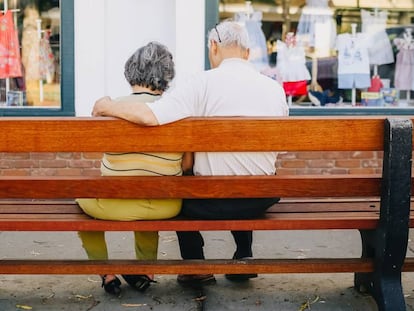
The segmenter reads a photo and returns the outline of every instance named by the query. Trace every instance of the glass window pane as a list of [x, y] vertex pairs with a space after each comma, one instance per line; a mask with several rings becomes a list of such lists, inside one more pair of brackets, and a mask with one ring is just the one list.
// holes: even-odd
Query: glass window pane
[[[312, 110], [318, 114], [324, 111], [330, 114], [380, 113], [392, 114], [407, 113], [414, 111], [414, 0], [380, 0], [376, 1], [364, 0], [278, 0], [274, 1], [260, 0], [251, 1], [252, 9], [249, 5], [250, 1], [237, 0], [221, 0], [219, 8], [219, 16], [221, 20], [238, 17], [243, 11], [247, 18], [243, 21], [247, 28], [253, 22], [260, 26], [266, 41], [266, 46], [258, 45], [259, 40], [253, 40], [250, 57], [254, 65], [261, 54], [259, 70], [282, 83], [293, 111], [301, 111], [306, 114]], [[263, 53], [268, 55], [267, 63], [263, 61]], [[259, 36], [256, 30], [255, 39]]]
[[61, 42], [60, 37], [61, 23], [60, 0], [0, 0], [0, 108], [6, 109], [11, 108], [29, 109], [34, 108], [61, 108]]

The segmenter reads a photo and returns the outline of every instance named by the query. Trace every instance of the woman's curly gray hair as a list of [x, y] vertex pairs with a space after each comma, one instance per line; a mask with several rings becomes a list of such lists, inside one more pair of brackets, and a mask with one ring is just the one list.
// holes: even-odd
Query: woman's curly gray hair
[[124, 73], [126, 79], [131, 86], [137, 85], [150, 88], [152, 90], [165, 91], [168, 87], [175, 74], [173, 58], [167, 47], [157, 42], [149, 42], [148, 44], [140, 48], [126, 61]]

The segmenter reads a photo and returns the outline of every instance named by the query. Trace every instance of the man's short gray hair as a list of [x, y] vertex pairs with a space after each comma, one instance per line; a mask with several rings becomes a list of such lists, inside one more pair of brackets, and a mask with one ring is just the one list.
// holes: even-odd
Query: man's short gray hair
[[152, 90], [165, 91], [168, 87], [175, 74], [173, 58], [167, 47], [157, 42], [149, 42], [148, 44], [140, 48], [126, 61], [124, 73], [126, 79], [131, 86], [137, 85], [150, 88]]
[[248, 33], [245, 27], [239, 23], [234, 21], [226, 20], [217, 25], [209, 31], [208, 36], [208, 46], [210, 49], [211, 42], [212, 40], [216, 42], [222, 46], [236, 46], [245, 49], [249, 48], [249, 38]]

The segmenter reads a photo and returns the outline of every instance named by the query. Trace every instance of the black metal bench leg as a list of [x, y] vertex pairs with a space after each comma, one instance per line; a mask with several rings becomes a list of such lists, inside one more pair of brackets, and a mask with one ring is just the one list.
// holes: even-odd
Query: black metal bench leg
[[375, 237], [368, 237], [375, 243], [374, 270], [372, 274], [372, 293], [377, 303], [379, 311], [405, 311], [406, 307], [401, 282], [401, 270], [405, 259], [408, 241], [411, 186], [412, 129], [411, 120], [393, 119], [385, 121], [384, 136], [384, 148], [383, 173], [379, 227], [375, 233]]
[[[358, 230], [360, 231], [362, 246], [362, 253], [361, 258], [375, 258], [375, 250], [376, 230]], [[373, 273], [355, 273], [354, 280], [354, 286], [357, 291], [361, 293], [366, 293], [373, 294]]]

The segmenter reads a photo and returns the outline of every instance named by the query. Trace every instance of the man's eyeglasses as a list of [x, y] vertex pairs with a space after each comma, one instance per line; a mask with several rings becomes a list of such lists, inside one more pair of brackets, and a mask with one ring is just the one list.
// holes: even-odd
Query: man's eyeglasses
[[215, 30], [217, 34], [219, 43], [221, 43], [222, 42], [217, 28], [217, 23], [214, 27]]

